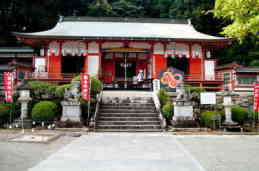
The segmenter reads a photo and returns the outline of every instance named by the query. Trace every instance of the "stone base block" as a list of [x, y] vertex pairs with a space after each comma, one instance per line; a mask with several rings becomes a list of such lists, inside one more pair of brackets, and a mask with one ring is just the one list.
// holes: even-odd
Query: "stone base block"
[[186, 105], [181, 106], [179, 105], [175, 105], [174, 108], [174, 115], [173, 120], [180, 120], [178, 119], [182, 120], [184, 117], [184, 120], [193, 120], [193, 106], [189, 105], [188, 106]]

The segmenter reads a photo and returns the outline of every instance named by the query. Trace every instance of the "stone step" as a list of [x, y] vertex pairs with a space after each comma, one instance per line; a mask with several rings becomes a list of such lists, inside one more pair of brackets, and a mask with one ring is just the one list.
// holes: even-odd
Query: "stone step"
[[99, 129], [161, 129], [161, 126], [159, 125], [97, 125], [96, 128]]
[[101, 113], [152, 113], [157, 112], [153, 109], [102, 109], [101, 107], [100, 112]]
[[158, 117], [158, 114], [156, 113], [101, 113], [97, 116], [102, 117], [104, 116], [105, 117]]
[[95, 132], [163, 132], [163, 130], [161, 129], [95, 129]]
[[112, 109], [119, 110], [117, 109], [126, 110], [155, 110], [155, 106], [114, 106], [110, 105], [112, 106], [101, 106], [100, 110], [101, 108], [102, 110], [107, 109]]
[[99, 125], [159, 125], [160, 127], [160, 122], [158, 121], [98, 121], [97, 123], [97, 127]]
[[157, 116], [155, 117], [100, 117], [99, 116], [98, 121], [159, 121], [159, 120]]
[[154, 103], [101, 103], [101, 106], [107, 106], [105, 105], [110, 106], [154, 106]]

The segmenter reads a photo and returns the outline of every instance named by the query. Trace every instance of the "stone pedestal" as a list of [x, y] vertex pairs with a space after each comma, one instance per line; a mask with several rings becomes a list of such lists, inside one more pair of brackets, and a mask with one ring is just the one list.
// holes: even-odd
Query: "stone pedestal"
[[82, 114], [80, 104], [72, 103], [64, 101], [60, 104], [62, 104], [62, 116], [61, 121], [65, 121], [69, 120], [71, 121], [80, 122], [81, 120], [81, 112]]
[[193, 107], [191, 102], [189, 102], [181, 100], [177, 100], [174, 104], [174, 115], [173, 119], [174, 121], [181, 120], [193, 120]]

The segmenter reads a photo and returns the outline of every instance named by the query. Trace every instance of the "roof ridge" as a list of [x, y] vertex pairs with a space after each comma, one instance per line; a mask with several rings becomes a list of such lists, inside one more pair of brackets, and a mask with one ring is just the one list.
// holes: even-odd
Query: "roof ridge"
[[114, 17], [95, 17], [77, 16], [71, 16], [65, 17], [61, 16], [59, 22], [67, 22], [71, 21], [76, 22], [76, 21], [81, 22], [97, 22], [95, 21], [101, 22], [99, 21], [106, 22], [123, 22], [128, 23], [126, 22], [133, 23], [157, 23], [174, 24], [187, 24], [191, 25], [190, 21], [182, 19], [178, 19], [162, 18], [134, 18], [128, 17], [130, 18]]

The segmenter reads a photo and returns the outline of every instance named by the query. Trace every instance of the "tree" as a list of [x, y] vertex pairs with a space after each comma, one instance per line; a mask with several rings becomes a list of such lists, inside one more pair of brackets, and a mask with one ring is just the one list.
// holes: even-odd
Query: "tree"
[[232, 21], [232, 23], [225, 27], [222, 33], [225, 35], [238, 39], [239, 41], [243, 41], [247, 36], [252, 35], [259, 36], [259, 0], [216, 0], [215, 7], [213, 11], [214, 15], [218, 18], [223, 18], [223, 19]]
[[136, 2], [134, 3], [130, 1], [124, 0], [120, 0], [118, 1], [113, 3], [112, 5], [114, 13], [115, 16], [122, 17], [142, 17], [144, 14], [144, 10], [142, 6], [140, 5], [135, 4]]
[[89, 5], [87, 15], [89, 15], [95, 17], [102, 17], [111, 16], [113, 14], [112, 7], [108, 2], [107, 0], [95, 0], [94, 2]]

